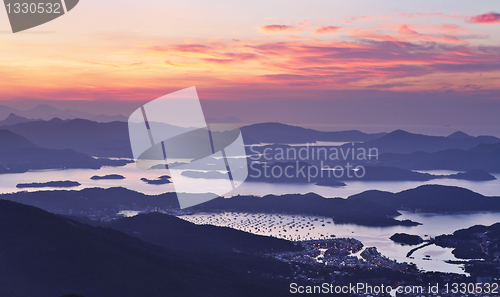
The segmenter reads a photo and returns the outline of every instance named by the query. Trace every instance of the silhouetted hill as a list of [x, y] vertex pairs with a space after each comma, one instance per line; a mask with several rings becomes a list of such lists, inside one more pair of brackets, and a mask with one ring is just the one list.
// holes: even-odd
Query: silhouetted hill
[[[338, 223], [353, 223], [363, 225], [385, 226], [390, 225], [413, 225], [409, 222], [396, 221], [392, 217], [399, 215], [395, 207], [387, 207], [373, 201], [356, 201], [337, 198], [324, 198], [316, 194], [310, 193], [305, 195], [291, 194], [279, 196], [269, 195], [263, 197], [247, 196], [236, 196], [230, 199], [218, 198], [190, 208], [196, 211], [209, 211], [232, 210], [252, 212], [310, 214], [331, 217]], [[98, 188], [90, 188], [79, 190], [63, 190], [28, 192], [20, 192], [0, 195], [0, 199], [5, 199], [30, 205], [58, 214], [85, 216], [92, 218], [114, 218], [120, 210], [150, 210], [159, 209], [164, 210], [179, 209], [176, 193], [166, 193], [158, 195], [147, 195], [120, 187], [106, 189]]]
[[129, 142], [128, 125], [126, 122], [118, 122], [100, 123], [84, 119], [64, 120], [55, 118], [48, 121], [37, 121], [17, 124], [3, 127], [6, 129], [23, 136], [34, 143], [43, 147], [55, 149], [72, 149], [92, 156], [105, 157], [132, 157], [131, 147]]
[[35, 183], [20, 183], [15, 186], [18, 188], [33, 188], [52, 187], [60, 187], [64, 188], [69, 187], [74, 187], [82, 185], [79, 182], [66, 180], [67, 181], [52, 181], [41, 183], [33, 182]]
[[469, 152], [482, 153], [491, 153], [496, 151], [500, 151], [500, 143], [495, 143], [491, 144], [480, 144], [477, 146], [468, 150]]
[[154, 185], [161, 185], [171, 183], [170, 178], [170, 176], [166, 175], [162, 176], [160, 176], [160, 177], [156, 179], [152, 179], [142, 178], [140, 180], [147, 183], [147, 184]]
[[476, 181], [481, 181], [494, 180], [497, 178], [481, 169], [475, 169], [477, 170], [472, 170], [462, 173], [452, 174], [448, 176], [450, 178], [467, 180]]
[[382, 136], [386, 133], [367, 134], [357, 130], [332, 132], [326, 132], [278, 123], [260, 123], [242, 127], [241, 130], [244, 140], [246, 144], [259, 143], [313, 143], [317, 141], [345, 142], [358, 141], [364, 141]]
[[466, 259], [485, 259], [488, 261], [498, 259], [500, 252], [500, 223], [497, 223], [490, 226], [477, 225], [464, 229], [457, 230], [452, 234], [436, 236], [435, 240], [435, 244], [442, 247], [454, 248], [453, 253], [457, 258]]
[[198, 225], [173, 216], [156, 212], [141, 214], [133, 217], [120, 219], [105, 225], [110, 227], [149, 242], [168, 248], [192, 252], [231, 252], [235, 249], [244, 253], [264, 253], [286, 251], [302, 250], [302, 246], [297, 246], [289, 241], [272, 237], [256, 235], [227, 227], [220, 227], [209, 225]]
[[378, 148], [379, 153], [401, 153], [403, 154], [422, 151], [425, 152], [436, 152], [451, 149], [460, 149], [465, 150], [470, 149], [480, 144], [500, 143], [500, 138], [489, 136], [467, 137], [463, 138], [436, 136], [431, 136], [411, 133], [401, 130], [397, 130], [378, 138], [367, 141], [360, 146], [365, 147]]
[[[190, 254], [180, 251], [165, 249], [112, 229], [89, 226], [36, 208], [5, 200], [0, 200], [0, 234], [1, 238], [0, 269], [0, 295], [12, 297], [47, 297], [60, 296], [70, 292], [89, 297], [107, 297], [112, 296], [131, 297], [144, 296], [153, 297], [176, 296], [270, 296], [283, 295], [284, 290], [277, 289], [268, 279], [260, 277], [265, 270], [249, 272], [227, 268], [237, 261], [237, 253], [226, 258], [221, 255], [213, 259], [203, 255]], [[270, 267], [283, 265], [279, 262], [269, 259], [261, 259]], [[243, 263], [241, 268], [246, 270], [248, 265]]]
[[338, 187], [342, 187], [347, 185], [343, 182], [341, 182], [333, 180], [322, 180], [315, 183], [315, 184], [319, 186], [323, 186]]
[[464, 188], [438, 185], [424, 185], [416, 188], [395, 193], [373, 190], [362, 192], [362, 193], [350, 196], [347, 200], [360, 201], [369, 201], [379, 203], [385, 206], [401, 210], [416, 210], [424, 212], [444, 212], [451, 213], [475, 211], [500, 211], [500, 197], [488, 197]]
[[255, 213], [276, 213], [307, 214], [330, 217], [337, 223], [349, 223], [372, 226], [409, 225], [415, 225], [415, 222], [405, 221], [399, 221], [391, 218], [400, 214], [394, 207], [387, 207], [375, 202], [360, 200], [350, 200], [339, 198], [325, 198], [313, 193], [306, 194], [288, 194], [279, 196], [273, 195], [267, 195], [263, 197], [249, 196], [235, 196], [231, 198], [217, 198], [207, 202], [191, 207], [190, 210], [201, 211], [239, 211]]
[[95, 180], [112, 180], [121, 179], [125, 179], [125, 176], [117, 174], [107, 174], [109, 175], [98, 176], [100, 175], [95, 175], [90, 178], [90, 179]]
[[461, 131], [457, 131], [447, 136], [449, 138], [458, 139], [473, 138], [473, 136], [471, 136]]
[[93, 158], [85, 154], [68, 149], [59, 150], [44, 148], [34, 144], [24, 137], [4, 129], [0, 129], [0, 173], [13, 173], [24, 172], [34, 169], [53, 169], [76, 168], [83, 168], [98, 169], [105, 165], [112, 166], [123, 166], [129, 162], [121, 160], [97, 159]]
[[380, 155], [378, 164], [382, 166], [398, 167], [403, 169], [418, 170], [433, 170], [442, 169], [446, 170], [467, 171], [479, 169], [492, 173], [500, 173], [500, 144], [482, 144], [468, 150], [452, 149], [433, 153], [421, 152], [416, 152], [408, 154], [400, 154], [388, 153]]
[[391, 240], [397, 243], [403, 244], [406, 245], [415, 245], [419, 244], [423, 242], [423, 240], [420, 236], [416, 235], [412, 235], [404, 233], [396, 233], [390, 237]]
[[36, 119], [49, 120], [54, 118], [69, 119], [74, 119], [78, 118], [91, 120], [99, 122], [127, 121], [127, 117], [120, 115], [115, 115], [111, 116], [107, 115], [97, 115], [81, 111], [76, 110], [62, 109], [57, 108], [47, 104], [41, 104], [29, 110], [20, 110], [15, 108], [4, 106], [0, 106], [0, 118], [6, 118], [10, 113], [14, 113], [19, 116], [30, 119]]
[[209, 123], [229, 123], [227, 124], [234, 123], [239, 123], [243, 122], [239, 119], [235, 117], [231, 116], [232, 117], [218, 118], [206, 118], [206, 122]]
[[22, 192], [7, 194], [1, 194], [0, 199], [5, 199], [22, 203], [34, 206], [54, 213], [63, 214], [86, 215], [90, 217], [98, 216], [99, 217], [105, 216], [114, 217], [121, 209], [136, 210], [152, 209], [157, 208], [165, 210], [175, 208], [179, 208], [177, 197], [175, 193], [166, 193], [159, 195], [147, 195], [120, 187], [106, 189], [98, 188], [88, 188], [80, 190], [60, 190], [52, 191]]
[[11, 125], [28, 122], [34, 121], [36, 120], [26, 118], [24, 117], [17, 116], [16, 114], [12, 113], [10, 113], [8, 117], [0, 122], [0, 126], [4, 126]]

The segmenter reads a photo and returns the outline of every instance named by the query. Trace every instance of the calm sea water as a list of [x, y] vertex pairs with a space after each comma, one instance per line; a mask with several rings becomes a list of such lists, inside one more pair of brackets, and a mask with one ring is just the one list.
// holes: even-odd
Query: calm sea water
[[[149, 194], [157, 194], [166, 192], [175, 191], [174, 184], [158, 185], [149, 185], [139, 179], [144, 178], [153, 179], [162, 175], [169, 174], [169, 170], [153, 170], [145, 171], [138, 168], [132, 163], [122, 167], [104, 167], [98, 170], [86, 169], [51, 170], [29, 172], [17, 174], [2, 174], [0, 181], [0, 193], [7, 193], [21, 191], [15, 187], [19, 183], [43, 182], [63, 180], [79, 181], [83, 185], [71, 189], [81, 189], [89, 187], [123, 187]], [[374, 189], [395, 192], [417, 187], [424, 184], [437, 184], [463, 187], [488, 196], [500, 196], [500, 174], [496, 174], [497, 180], [480, 182], [448, 179], [438, 179], [425, 182], [405, 181], [393, 181], [387, 182], [376, 181], [366, 182], [354, 180], [346, 182], [347, 186], [338, 188], [319, 186], [312, 184], [284, 184], [257, 182], [246, 182], [224, 196], [228, 197], [238, 194], [264, 196], [270, 194], [279, 195], [293, 193], [299, 193], [303, 194], [313, 192], [328, 198], [337, 197], [347, 197], [368, 190]], [[183, 176], [181, 182], [204, 184], [210, 187], [223, 187], [225, 183], [219, 183], [213, 179], [194, 179]], [[92, 175], [106, 175], [109, 174], [119, 174], [125, 176], [125, 180], [91, 180]], [[446, 174], [457, 173], [454, 171], [441, 171], [424, 171], [436, 174]], [[36, 191], [41, 189], [25, 188], [21, 190]], [[47, 190], [56, 188], [43, 188]]]
[[331, 218], [313, 216], [266, 214], [255, 214], [231, 212], [215, 213], [206, 213], [180, 216], [184, 219], [197, 224], [208, 224], [229, 227], [257, 234], [271, 236], [293, 240], [303, 240], [329, 238], [333, 235], [342, 238], [349, 237], [358, 239], [367, 247], [375, 246], [383, 255], [401, 262], [411, 262], [416, 264], [418, 268], [428, 271], [437, 271], [459, 273], [464, 273], [463, 265], [449, 264], [444, 261], [449, 260], [457, 260], [452, 253], [452, 249], [432, 245], [414, 252], [411, 259], [406, 257], [407, 252], [417, 246], [403, 246], [392, 242], [389, 238], [396, 233], [405, 233], [418, 235], [425, 239], [443, 234], [449, 234], [456, 230], [479, 224], [490, 225], [500, 221], [500, 213], [476, 213], [453, 215], [442, 215], [423, 213], [400, 212], [403, 214], [397, 219], [409, 219], [423, 223], [423, 225], [407, 227], [403, 226], [381, 227], [370, 227], [347, 224], [334, 224]]
[[[429, 246], [414, 253], [414, 259], [405, 258], [406, 253], [412, 248], [398, 245], [387, 239], [394, 234], [400, 232], [419, 235], [423, 237], [450, 233], [461, 228], [466, 228], [477, 224], [490, 225], [496, 222], [500, 222], [500, 213], [482, 213], [451, 215], [443, 215], [402, 212], [404, 214], [397, 219], [410, 219], [424, 224], [412, 227], [403, 227], [399, 226], [382, 228], [351, 225], [339, 225], [331, 223], [324, 226], [319, 225], [313, 231], [303, 232], [302, 228], [296, 232], [287, 233], [287, 239], [300, 240], [308, 238], [323, 238], [332, 235], [339, 237], [353, 237], [362, 241], [365, 246], [376, 246], [382, 253], [390, 258], [400, 261], [415, 262], [419, 268], [426, 270], [462, 273], [462, 267], [458, 265], [446, 264], [443, 260], [455, 260], [450, 249], [445, 249], [434, 246]], [[98, 170], [82, 169], [35, 171], [19, 174], [4, 174], [0, 180], [0, 193], [7, 193], [21, 191], [15, 187], [19, 183], [43, 182], [63, 180], [79, 181], [82, 186], [70, 188], [77, 190], [90, 187], [124, 187], [147, 194], [156, 194], [175, 191], [174, 184], [160, 185], [148, 185], [139, 179], [143, 178], [154, 179], [162, 175], [169, 174], [168, 170], [155, 170], [145, 171], [138, 169], [133, 163], [122, 167], [105, 167]], [[325, 197], [344, 197], [373, 189], [396, 192], [416, 187], [423, 184], [438, 184], [464, 187], [487, 196], [500, 196], [500, 174], [496, 174], [497, 180], [482, 182], [475, 182], [460, 180], [443, 179], [426, 182], [374, 182], [348, 181], [346, 187], [336, 188], [318, 186], [311, 184], [276, 184], [257, 182], [247, 182], [224, 196], [229, 197], [237, 194], [262, 196], [270, 194], [281, 194], [314, 192]], [[273, 225], [272, 231], [261, 227], [269, 224], [271, 218], [265, 218], [266, 214], [253, 222], [259, 229], [247, 228], [249, 232], [266, 235], [279, 236], [283, 235], [276, 232]], [[218, 185], [217, 180], [192, 179], [184, 176], [182, 182], [202, 184], [212, 187], [225, 186], [222, 184]], [[217, 221], [199, 217], [204, 215], [184, 216], [185, 219], [199, 223], [207, 223], [217, 225], [224, 225], [223, 220]], [[121, 174], [127, 178], [121, 180], [91, 180], [92, 175], [105, 175], [108, 174]], [[427, 171], [436, 174], [444, 174], [457, 173], [451, 171]], [[230, 227], [246, 230], [245, 228], [236, 224]], [[285, 216], [291, 222], [297, 218]], [[431, 256], [429, 260], [422, 260], [427, 255]], [[41, 189], [21, 189], [31, 191], [36, 191]], [[43, 188], [49, 190], [56, 188]], [[224, 214], [230, 216], [235, 214]]]

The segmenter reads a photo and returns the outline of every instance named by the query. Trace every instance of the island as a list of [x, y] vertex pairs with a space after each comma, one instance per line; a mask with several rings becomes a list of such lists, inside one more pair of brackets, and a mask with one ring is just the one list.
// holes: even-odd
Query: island
[[233, 211], [253, 213], [258, 213], [304, 214], [322, 216], [330, 218], [337, 224], [354, 224], [366, 226], [415, 226], [421, 224], [410, 220], [398, 220], [394, 218], [402, 214], [394, 207], [387, 207], [376, 202], [365, 200], [354, 200], [339, 198], [326, 198], [314, 193], [302, 194], [268, 195], [263, 197], [238, 195], [230, 198], [219, 197], [214, 199], [188, 208], [189, 211], [196, 212], [214, 212]]
[[95, 175], [90, 178], [92, 180], [113, 180], [120, 179], [124, 179], [126, 178], [122, 175], [116, 174], [111, 174], [102, 176]]
[[322, 180], [318, 182], [314, 185], [322, 186], [337, 187], [342, 187], [347, 185], [343, 182], [332, 180]]
[[419, 244], [423, 242], [423, 240], [420, 236], [416, 235], [412, 235], [404, 233], [396, 233], [389, 238], [390, 239], [395, 242], [404, 245], [415, 245]]
[[81, 185], [79, 182], [66, 180], [67, 181], [52, 181], [41, 183], [34, 182], [32, 183], [20, 183], [15, 186], [18, 188], [34, 188], [51, 187], [55, 187], [64, 188], [80, 186]]
[[172, 178], [168, 175], [164, 175], [157, 178], [158, 179], [153, 179], [141, 178], [141, 181], [143, 181], [147, 183], [148, 184], [155, 185], [159, 185], [171, 183], [172, 182], [168, 179]]
[[448, 176], [449, 178], [466, 180], [473, 181], [485, 181], [496, 180], [496, 177], [481, 169], [474, 169], [476, 170], [471, 170], [466, 172], [460, 173], [452, 174]]

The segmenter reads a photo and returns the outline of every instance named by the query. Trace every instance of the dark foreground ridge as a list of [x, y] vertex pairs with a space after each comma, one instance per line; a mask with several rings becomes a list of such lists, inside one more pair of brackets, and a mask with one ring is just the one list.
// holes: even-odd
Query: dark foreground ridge
[[228, 252], [237, 251], [245, 253], [265, 253], [287, 251], [295, 251], [302, 250], [301, 245], [296, 245], [289, 241], [272, 237], [256, 235], [227, 227], [221, 227], [209, 225], [197, 225], [174, 216], [156, 212], [141, 214], [133, 217], [125, 218], [103, 224], [103, 226], [107, 226], [144, 240], [167, 248], [180, 249], [191, 252]]
[[[377, 285], [383, 277], [383, 283], [394, 287], [402, 281], [415, 284], [444, 281], [465, 282], [463, 276], [435, 273], [421, 273], [412, 265], [397, 263], [383, 256], [373, 247], [368, 247], [360, 259], [349, 256], [349, 252], [359, 251], [363, 244], [353, 239], [338, 239], [318, 240], [296, 243], [270, 237], [261, 236], [221, 227], [195, 225], [165, 214], [151, 213], [107, 223], [91, 222], [101, 226], [92, 226], [73, 219], [52, 214], [33, 207], [5, 200], [0, 200], [0, 231], [2, 252], [0, 256], [0, 296], [19, 297], [40, 297], [67, 296], [106, 297], [110, 296], [133, 297], [139, 296], [158, 297], [170, 296], [219, 297], [233, 296], [250, 297], [258, 296], [269, 297], [290, 296], [289, 286], [291, 282], [307, 286], [317, 285], [322, 282], [346, 285], [357, 282], [361, 279]], [[330, 265], [314, 261], [320, 248], [327, 248], [323, 258], [329, 261]], [[346, 266], [343, 261], [349, 261], [352, 265]], [[122, 229], [126, 234], [110, 228]]]
[[[2, 252], [0, 256], [0, 296], [19, 297], [33, 296], [42, 297], [61, 296], [70, 292], [90, 297], [105, 297], [114, 296], [131, 297], [144, 296], [153, 297], [176, 296], [286, 296], [286, 285], [278, 286], [279, 282], [260, 276], [265, 273], [273, 273], [286, 274], [289, 266], [273, 259], [235, 253], [214, 255], [182, 252], [180, 244], [177, 249], [167, 249], [108, 228], [94, 227], [29, 206], [5, 200], [0, 200], [0, 231]], [[256, 267], [250, 267], [253, 262], [261, 270], [255, 271]]]

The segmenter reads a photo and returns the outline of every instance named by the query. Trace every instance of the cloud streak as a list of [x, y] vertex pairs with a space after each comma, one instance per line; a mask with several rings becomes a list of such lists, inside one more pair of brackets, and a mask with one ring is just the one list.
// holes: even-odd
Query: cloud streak
[[266, 33], [278, 33], [291, 32], [302, 31], [302, 29], [294, 26], [282, 25], [272, 24], [274, 25], [268, 25], [257, 28], [259, 29], [259, 31]]
[[334, 26], [319, 26], [315, 31], [315, 33], [320, 34], [331, 34], [335, 33], [339, 30], [343, 28], [342, 27]]
[[491, 12], [489, 13], [483, 14], [471, 17], [468, 20], [469, 23], [478, 24], [500, 24], [500, 13]]

